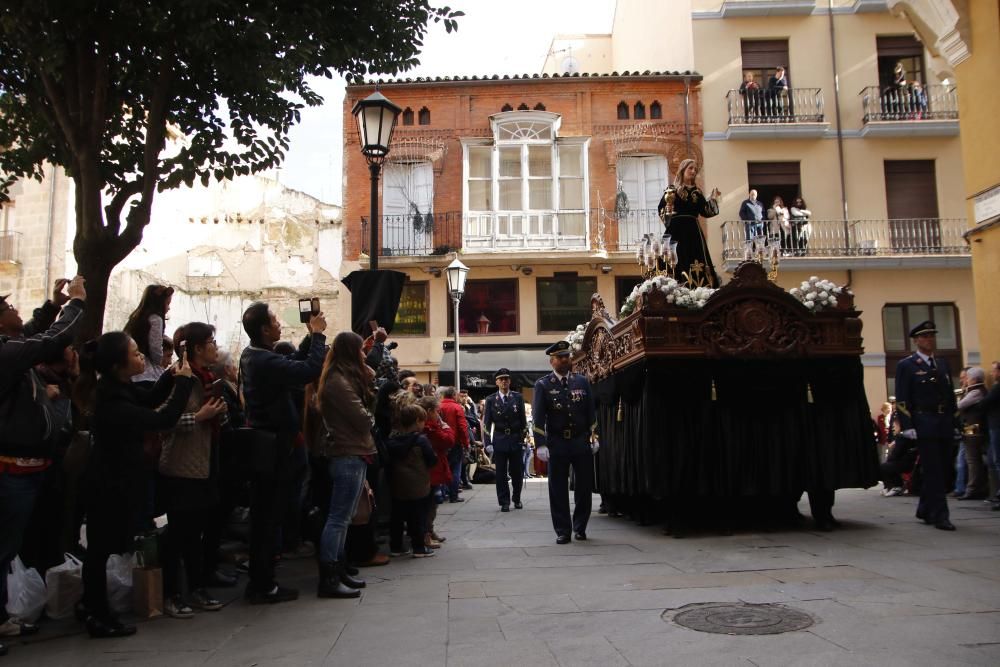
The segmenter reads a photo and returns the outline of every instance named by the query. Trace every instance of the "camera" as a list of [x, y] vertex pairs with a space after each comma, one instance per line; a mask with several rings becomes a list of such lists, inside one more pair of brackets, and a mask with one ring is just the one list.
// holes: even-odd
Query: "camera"
[[312, 317], [320, 313], [320, 300], [316, 297], [301, 299], [298, 300], [300, 324], [308, 324], [311, 318]]

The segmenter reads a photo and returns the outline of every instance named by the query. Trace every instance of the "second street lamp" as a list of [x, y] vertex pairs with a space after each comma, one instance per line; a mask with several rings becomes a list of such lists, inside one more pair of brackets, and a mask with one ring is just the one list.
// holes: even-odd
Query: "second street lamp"
[[356, 118], [362, 153], [368, 162], [371, 178], [369, 269], [378, 270], [379, 243], [378, 238], [378, 180], [381, 168], [389, 152], [392, 136], [401, 108], [385, 97], [377, 89], [371, 95], [357, 102], [351, 113]]
[[466, 279], [469, 269], [456, 257], [445, 270], [449, 291], [452, 297], [454, 306], [455, 363], [455, 389], [460, 391], [460, 339], [459, 304], [464, 293]]

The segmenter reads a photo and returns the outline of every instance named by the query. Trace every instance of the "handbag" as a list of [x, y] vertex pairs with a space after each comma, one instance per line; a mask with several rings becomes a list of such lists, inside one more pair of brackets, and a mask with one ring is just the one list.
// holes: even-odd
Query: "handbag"
[[350, 525], [365, 525], [369, 523], [374, 510], [374, 494], [367, 480], [364, 480], [352, 520]]

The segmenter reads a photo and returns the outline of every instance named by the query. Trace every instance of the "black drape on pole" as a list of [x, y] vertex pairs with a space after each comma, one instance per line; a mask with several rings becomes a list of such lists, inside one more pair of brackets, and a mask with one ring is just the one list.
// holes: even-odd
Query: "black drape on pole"
[[373, 319], [388, 332], [391, 333], [399, 306], [402, 290], [406, 277], [405, 273], [389, 270], [357, 270], [340, 280], [352, 292], [352, 330], [365, 338], [372, 333], [368, 324]]

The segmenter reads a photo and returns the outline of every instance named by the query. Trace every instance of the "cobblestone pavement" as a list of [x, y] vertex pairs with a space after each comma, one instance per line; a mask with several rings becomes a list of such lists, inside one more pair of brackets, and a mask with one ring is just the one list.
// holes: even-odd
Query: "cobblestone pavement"
[[[314, 596], [315, 578], [311, 564], [299, 561], [282, 566], [281, 581], [302, 588], [300, 601], [268, 607], [249, 607], [238, 597], [219, 613], [201, 613], [191, 620], [160, 619], [141, 623], [136, 636], [121, 640], [89, 640], [75, 624], [48, 625], [31, 645], [12, 644], [3, 665], [213, 665], [423, 665], [780, 665], [1000, 665], [1000, 515], [979, 502], [950, 502], [957, 533], [940, 532], [913, 519], [915, 498], [881, 498], [876, 489], [839, 492], [835, 511], [846, 527], [830, 534], [810, 531], [740, 532], [730, 536], [703, 534], [676, 540], [662, 535], [658, 527], [640, 527], [627, 520], [593, 515], [587, 541], [555, 546], [544, 480], [532, 480], [525, 489], [525, 510], [499, 514], [492, 486], [467, 492], [468, 503], [442, 505], [437, 524], [448, 540], [435, 559], [396, 559], [389, 566], [362, 571], [370, 583], [360, 600], [319, 600]], [[672, 622], [673, 611], [692, 603], [737, 602], [779, 603], [811, 615], [815, 623], [807, 629], [765, 636], [730, 636], [693, 631]]]

